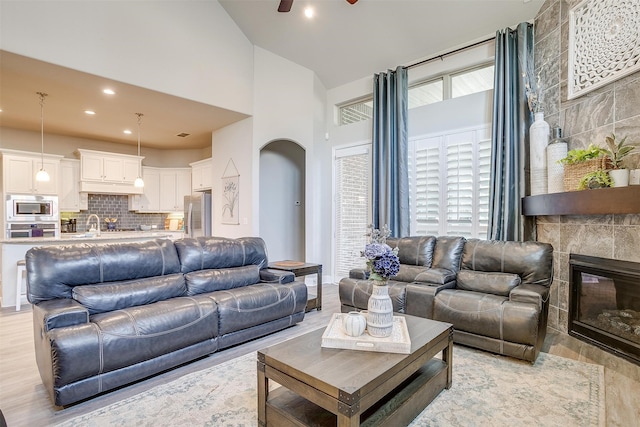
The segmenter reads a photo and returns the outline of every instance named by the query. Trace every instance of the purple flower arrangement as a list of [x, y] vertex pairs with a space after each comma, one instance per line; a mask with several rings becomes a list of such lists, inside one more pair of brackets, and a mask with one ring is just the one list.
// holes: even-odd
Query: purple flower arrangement
[[376, 281], [382, 281], [386, 282], [389, 278], [396, 275], [399, 271], [400, 264], [398, 256], [398, 248], [393, 249], [386, 244], [386, 238], [390, 235], [390, 231], [386, 225], [380, 230], [374, 229], [370, 226], [372, 230], [370, 234], [370, 242], [365, 246], [365, 250], [362, 252], [362, 256], [365, 257], [370, 279]]

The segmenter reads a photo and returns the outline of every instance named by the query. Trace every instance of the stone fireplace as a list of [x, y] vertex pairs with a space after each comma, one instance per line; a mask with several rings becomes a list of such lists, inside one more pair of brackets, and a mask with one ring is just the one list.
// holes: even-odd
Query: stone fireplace
[[570, 270], [569, 285], [569, 319], [568, 330], [569, 334], [634, 362], [640, 365], [640, 263], [630, 262], [576, 254], [571, 254], [569, 261]]
[[[569, 100], [567, 96], [567, 62], [569, 42], [569, 11], [580, 0], [546, 0], [535, 19], [535, 47], [536, 75], [540, 77], [544, 93], [543, 106], [546, 121], [552, 126], [560, 126], [569, 143], [569, 149], [586, 148], [591, 142], [602, 147], [605, 143], [605, 137], [612, 133], [620, 137], [627, 136], [629, 141], [640, 142], [640, 104], [637, 100], [640, 95], [640, 72], [636, 72], [604, 86], [589, 94]], [[640, 210], [619, 212], [616, 203], [599, 202], [611, 208], [598, 214], [575, 211], [571, 214], [536, 214], [536, 240], [554, 245], [554, 281], [551, 288], [549, 318], [549, 327], [558, 333], [568, 334], [570, 303], [570, 257], [575, 254], [629, 262], [640, 263]], [[640, 151], [626, 158], [626, 166], [632, 169], [640, 167]], [[636, 193], [623, 199], [640, 199], [640, 187], [636, 187]]]

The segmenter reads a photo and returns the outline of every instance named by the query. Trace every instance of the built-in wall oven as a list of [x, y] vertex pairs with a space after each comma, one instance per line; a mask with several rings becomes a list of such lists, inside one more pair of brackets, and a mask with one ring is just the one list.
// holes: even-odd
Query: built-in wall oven
[[52, 237], [60, 237], [60, 227], [58, 207], [58, 196], [24, 195], [7, 195], [5, 203], [5, 213], [6, 235], [7, 239], [23, 238]]
[[34, 223], [26, 223], [7, 223], [7, 232], [6, 234], [8, 239], [25, 238], [52, 237], [59, 237], [59, 223], [48, 223], [44, 222]]

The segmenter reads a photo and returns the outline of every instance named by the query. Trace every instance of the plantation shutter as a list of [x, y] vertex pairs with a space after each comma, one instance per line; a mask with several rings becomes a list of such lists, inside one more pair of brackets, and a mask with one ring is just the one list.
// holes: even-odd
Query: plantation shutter
[[486, 238], [488, 222], [489, 182], [491, 152], [490, 141], [490, 128], [484, 127], [437, 136], [416, 138], [410, 141], [412, 153], [409, 164], [411, 183], [410, 187], [411, 215], [411, 235], [450, 235], [470, 237]]
[[449, 135], [446, 150], [446, 178], [447, 182], [446, 193], [446, 217], [448, 225], [446, 234], [467, 237], [471, 237], [472, 233], [474, 194], [473, 141], [473, 133], [466, 132], [461, 134]]
[[441, 189], [440, 168], [441, 138], [428, 138], [416, 142], [414, 158], [415, 160], [415, 173], [413, 182], [413, 186], [415, 190], [411, 192], [413, 196], [411, 200], [414, 204], [412, 223], [412, 234], [421, 235], [436, 235], [440, 234], [441, 221], [440, 206]]

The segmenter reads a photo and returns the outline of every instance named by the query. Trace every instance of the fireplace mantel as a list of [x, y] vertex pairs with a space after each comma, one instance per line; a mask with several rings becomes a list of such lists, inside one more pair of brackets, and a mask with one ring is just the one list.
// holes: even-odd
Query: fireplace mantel
[[567, 215], [589, 215], [612, 214], [631, 214], [640, 213], [640, 186], [634, 186], [597, 189], [529, 196], [522, 198], [522, 211], [524, 216]]

